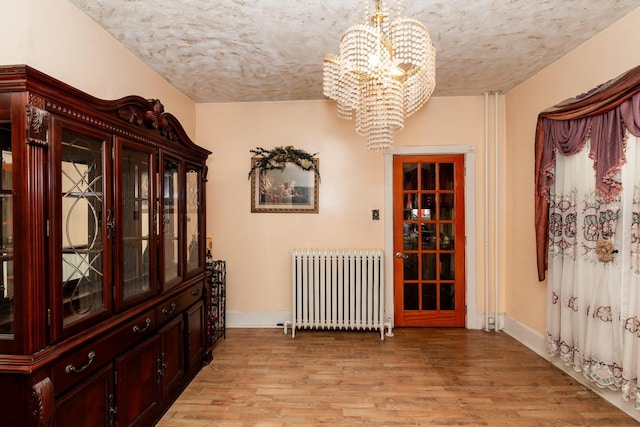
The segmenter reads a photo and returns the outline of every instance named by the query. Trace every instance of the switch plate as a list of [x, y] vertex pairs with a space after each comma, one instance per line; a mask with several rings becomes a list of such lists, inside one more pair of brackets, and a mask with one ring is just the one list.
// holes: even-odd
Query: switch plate
[[380, 218], [380, 214], [379, 209], [373, 209], [372, 212], [372, 220], [379, 220]]

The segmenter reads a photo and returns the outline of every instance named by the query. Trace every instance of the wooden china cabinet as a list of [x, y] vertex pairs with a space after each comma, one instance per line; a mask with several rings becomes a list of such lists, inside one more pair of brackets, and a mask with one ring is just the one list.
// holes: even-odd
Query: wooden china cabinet
[[28, 66], [0, 66], [0, 352], [0, 426], [148, 426], [154, 423], [204, 364], [211, 360], [205, 315], [208, 309], [204, 249], [206, 160], [210, 152], [192, 143], [175, 117], [165, 112], [161, 102], [132, 96], [113, 101], [98, 100]]

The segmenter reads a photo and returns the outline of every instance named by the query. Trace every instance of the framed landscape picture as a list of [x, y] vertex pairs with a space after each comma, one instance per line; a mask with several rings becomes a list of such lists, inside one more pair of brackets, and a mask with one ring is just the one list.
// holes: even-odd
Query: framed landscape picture
[[[251, 212], [258, 213], [319, 213], [318, 196], [319, 192], [318, 185], [318, 175], [313, 169], [305, 170], [294, 163], [286, 162], [284, 169], [264, 169], [257, 166], [261, 158], [252, 158], [252, 166], [256, 170], [251, 176]], [[318, 159], [314, 157], [314, 163], [318, 168]]]

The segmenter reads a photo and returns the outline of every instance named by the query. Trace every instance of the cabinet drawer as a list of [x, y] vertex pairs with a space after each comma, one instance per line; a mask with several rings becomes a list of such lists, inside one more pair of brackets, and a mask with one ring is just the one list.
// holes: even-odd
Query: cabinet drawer
[[156, 308], [156, 318], [158, 325], [165, 323], [167, 321], [197, 301], [202, 299], [204, 282], [199, 282], [188, 289], [163, 303]]
[[79, 381], [89, 376], [104, 364], [111, 361], [119, 354], [154, 331], [156, 327], [152, 310], [144, 313], [93, 342], [76, 349], [64, 355], [53, 365], [52, 375], [56, 396]]

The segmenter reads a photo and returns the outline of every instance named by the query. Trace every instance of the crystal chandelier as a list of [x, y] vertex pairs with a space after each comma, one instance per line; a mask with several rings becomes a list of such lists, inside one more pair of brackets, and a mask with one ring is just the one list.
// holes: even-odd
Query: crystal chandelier
[[323, 73], [323, 94], [336, 101], [338, 117], [349, 119], [355, 118], [357, 133], [367, 138], [367, 149], [372, 150], [385, 150], [393, 146], [393, 133], [403, 128], [405, 118], [420, 109], [431, 95], [435, 87], [435, 50], [426, 27], [416, 19], [396, 18], [388, 22], [389, 12], [386, 1], [375, 0], [375, 12], [366, 23], [352, 26], [345, 33], [340, 42], [340, 55], [327, 54], [324, 60]]

